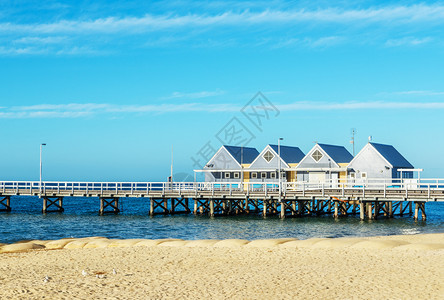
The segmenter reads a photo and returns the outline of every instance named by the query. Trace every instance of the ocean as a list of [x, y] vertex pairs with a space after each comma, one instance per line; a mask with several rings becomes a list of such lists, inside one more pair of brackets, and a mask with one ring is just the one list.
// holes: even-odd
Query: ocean
[[331, 216], [292, 218], [280, 219], [276, 216], [272, 216], [265, 219], [258, 215], [253, 214], [246, 216], [218, 216], [211, 218], [205, 215], [192, 215], [156, 216], [152, 217], [148, 216], [149, 205], [148, 198], [120, 198], [120, 204], [121, 212], [116, 215], [112, 214], [99, 216], [99, 198], [64, 197], [64, 213], [54, 213], [42, 214], [42, 200], [37, 197], [27, 197], [17, 196], [11, 198], [12, 212], [0, 212], [0, 243], [11, 243], [23, 240], [31, 240], [35, 239], [50, 240], [71, 237], [76, 238], [94, 236], [123, 239], [134, 238], [154, 239], [175, 238], [191, 240], [200, 239], [262, 239], [294, 237], [300, 239], [319, 237], [349, 237], [430, 233], [444, 233], [444, 203], [430, 202], [426, 203], [427, 221], [414, 221], [412, 216], [407, 215], [390, 219], [382, 217], [376, 220], [360, 221], [359, 216], [351, 216], [335, 219]]

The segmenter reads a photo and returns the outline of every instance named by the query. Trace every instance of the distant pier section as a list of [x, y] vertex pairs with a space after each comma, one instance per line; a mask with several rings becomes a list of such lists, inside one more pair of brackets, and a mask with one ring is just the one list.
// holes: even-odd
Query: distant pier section
[[146, 198], [148, 215], [187, 213], [214, 215], [259, 214], [265, 217], [278, 214], [281, 218], [291, 217], [316, 216], [329, 214], [336, 218], [351, 215], [359, 215], [361, 219], [375, 219], [382, 216], [390, 218], [399, 215], [411, 214], [416, 219], [426, 219], [426, 203], [430, 201], [444, 202], [444, 179], [419, 179], [414, 181], [404, 179], [394, 180], [368, 179], [365, 183], [347, 183], [327, 182], [321, 183], [297, 182], [270, 183], [222, 182], [62, 182], [16, 181], [0, 181], [0, 211], [7, 212], [13, 209], [14, 196], [39, 196], [42, 200], [42, 212], [64, 212], [63, 203], [65, 197], [98, 197], [99, 214], [119, 213], [119, 198]]

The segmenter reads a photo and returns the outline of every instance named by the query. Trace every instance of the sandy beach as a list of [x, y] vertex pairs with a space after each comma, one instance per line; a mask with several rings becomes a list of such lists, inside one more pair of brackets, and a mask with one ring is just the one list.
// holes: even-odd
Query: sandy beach
[[33, 241], [10, 245], [0, 245], [0, 299], [7, 299], [234, 299], [444, 299], [444, 234], [427, 234], [422, 235], [388, 236], [383, 237], [297, 240], [287, 239], [249, 241], [243, 240], [215, 240], [193, 241], [171, 240], [111, 240], [103, 238], [66, 239], [57, 241]]

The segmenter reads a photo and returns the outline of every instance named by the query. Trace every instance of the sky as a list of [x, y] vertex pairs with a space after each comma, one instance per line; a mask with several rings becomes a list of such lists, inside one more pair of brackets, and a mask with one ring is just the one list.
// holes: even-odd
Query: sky
[[444, 81], [444, 1], [94, 1], [52, 1], [2, 0], [0, 4], [0, 132], [2, 139], [0, 150], [0, 180], [39, 180], [39, 147], [43, 142], [43, 180], [114, 181], [165, 181], [170, 172], [173, 151], [173, 172], [178, 180], [202, 167], [222, 144], [252, 146], [261, 151], [268, 143], [276, 144], [279, 137], [283, 137], [282, 145], [297, 146], [306, 154], [317, 142], [345, 146], [352, 153], [351, 130], [356, 128], [356, 153], [367, 143], [370, 135], [374, 142], [392, 144], [416, 167], [424, 169], [423, 177], [444, 177], [443, 147]]

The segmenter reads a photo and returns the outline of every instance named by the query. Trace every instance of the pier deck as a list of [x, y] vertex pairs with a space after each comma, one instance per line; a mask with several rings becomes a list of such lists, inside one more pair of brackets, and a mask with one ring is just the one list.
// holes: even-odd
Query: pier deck
[[418, 219], [420, 214], [425, 219], [425, 203], [431, 201], [444, 201], [444, 179], [424, 179], [416, 181], [390, 180], [390, 182], [377, 180], [358, 183], [329, 183], [317, 184], [302, 182], [282, 183], [280, 189], [278, 183], [189, 182], [52, 182], [22, 181], [0, 181], [0, 211], [11, 211], [11, 196], [40, 196], [43, 200], [43, 214], [52, 211], [63, 212], [63, 197], [96, 197], [100, 199], [100, 214], [119, 212], [119, 198], [149, 198], [149, 214], [199, 213], [211, 215], [220, 214], [260, 213], [264, 216], [276, 214], [281, 217], [331, 214], [336, 217], [359, 213], [361, 219], [374, 219], [381, 215], [392, 217], [396, 214], [401, 215], [408, 213], [413, 214], [412, 204], [415, 205], [414, 219]]

